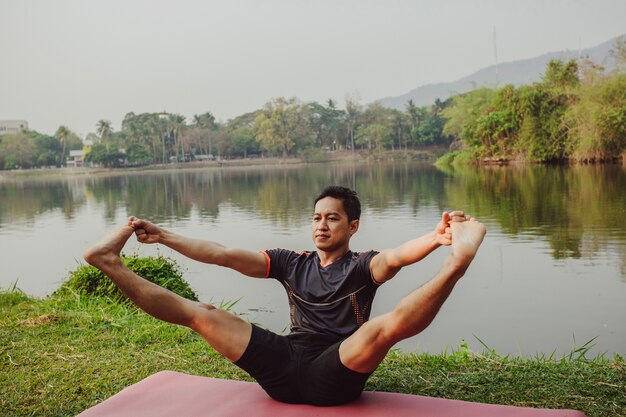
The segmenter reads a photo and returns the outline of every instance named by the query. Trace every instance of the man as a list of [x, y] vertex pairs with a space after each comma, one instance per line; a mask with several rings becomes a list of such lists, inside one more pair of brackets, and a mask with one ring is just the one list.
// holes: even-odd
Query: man
[[[324, 190], [315, 201], [311, 235], [317, 250], [309, 253], [276, 249], [258, 252], [225, 247], [217, 243], [180, 236], [144, 220], [130, 216], [128, 224], [85, 251], [85, 260], [108, 275], [131, 300], [150, 315], [168, 322], [189, 327], [203, 336], [214, 349], [250, 374], [272, 398], [283, 402], [334, 405], [352, 401], [360, 395], [367, 379], [380, 363], [393, 345], [424, 330], [431, 322], [459, 279], [463, 276], [475, 255], [486, 231], [483, 225], [462, 212], [445, 213], [434, 231], [397, 247], [377, 252], [354, 253], [349, 250], [350, 239], [358, 231], [361, 208], [356, 192], [343, 187], [332, 186]], [[197, 261], [229, 267], [251, 277], [279, 279], [287, 291], [291, 308], [292, 330], [289, 335], [281, 336], [248, 323], [232, 314], [209, 305], [185, 299], [136, 275], [122, 264], [119, 254], [133, 231], [140, 243], [161, 243]], [[442, 245], [452, 245], [452, 251], [435, 277], [403, 299], [391, 312], [369, 320], [372, 301], [378, 286], [390, 279], [404, 266], [417, 262]]]

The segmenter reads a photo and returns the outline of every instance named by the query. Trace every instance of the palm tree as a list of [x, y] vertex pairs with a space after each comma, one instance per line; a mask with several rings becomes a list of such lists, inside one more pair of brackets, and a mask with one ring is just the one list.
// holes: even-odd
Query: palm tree
[[210, 112], [206, 112], [199, 115], [198, 114], [194, 115], [193, 120], [196, 128], [201, 129], [205, 131], [208, 142], [208, 150], [206, 149], [204, 150], [205, 154], [212, 154], [212, 134], [210, 131], [216, 130], [217, 126], [215, 122], [215, 116]]
[[71, 132], [68, 127], [64, 126], [66, 125], [61, 125], [57, 130], [54, 136], [58, 139], [62, 146], [61, 163], [62, 167], [64, 165], [65, 159], [66, 148], [67, 142], [71, 134]]
[[416, 129], [418, 126], [420, 121], [419, 118], [419, 109], [414, 103], [411, 98], [406, 105], [406, 113], [408, 117], [410, 124], [410, 137], [413, 138], [415, 134]]
[[207, 112], [199, 115], [198, 114], [194, 115], [193, 119], [195, 126], [205, 129], [215, 129], [215, 116], [211, 112]]
[[179, 161], [179, 149], [182, 153], [182, 157], [184, 161], [185, 157], [185, 153], [183, 143], [183, 133], [186, 127], [185, 121], [185, 117], [179, 114], [174, 114], [170, 116], [171, 129], [173, 134], [174, 140], [174, 145], [176, 150], [177, 162]]
[[97, 133], [100, 138], [103, 142], [105, 142], [112, 136], [113, 132], [110, 121], [101, 119], [97, 123], [96, 128], [97, 126]]
[[354, 138], [356, 126], [359, 116], [361, 112], [361, 107], [358, 101], [358, 97], [352, 96], [353, 97], [348, 96], [346, 99], [346, 111], [347, 133], [347, 146], [351, 146], [351, 149], [354, 153], [355, 149], [354, 142]]

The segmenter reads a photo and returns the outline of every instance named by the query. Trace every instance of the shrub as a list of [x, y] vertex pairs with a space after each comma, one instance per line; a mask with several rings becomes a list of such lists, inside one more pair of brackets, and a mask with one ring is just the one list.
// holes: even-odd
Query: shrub
[[[137, 255], [129, 256], [122, 255], [122, 260], [127, 267], [138, 275], [185, 298], [195, 301], [199, 300], [197, 294], [182, 276], [181, 267], [173, 260], [162, 256], [152, 257], [141, 257]], [[58, 294], [71, 291], [88, 296], [103, 297], [119, 303], [130, 303], [130, 301], [107, 276], [95, 267], [87, 265], [81, 265], [71, 272], [69, 277], [55, 293]]]
[[300, 151], [299, 156], [306, 162], [325, 162], [328, 160], [328, 156], [326, 152], [320, 149], [314, 148], [307, 148]]
[[457, 167], [462, 166], [473, 165], [476, 163], [477, 157], [472, 151], [466, 150], [459, 150], [455, 151], [449, 152], [439, 158], [434, 164], [438, 167], [446, 167], [453, 166]]

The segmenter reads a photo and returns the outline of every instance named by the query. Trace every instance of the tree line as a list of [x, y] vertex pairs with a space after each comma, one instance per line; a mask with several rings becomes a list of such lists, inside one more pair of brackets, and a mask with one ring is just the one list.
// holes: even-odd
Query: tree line
[[[99, 120], [95, 132], [88, 134], [86, 138], [91, 145], [84, 161], [108, 167], [123, 166], [136, 166], [218, 158], [223, 159], [272, 156], [285, 157], [294, 156], [312, 160], [329, 151], [345, 150], [354, 151], [365, 149], [374, 152], [389, 149], [412, 149], [433, 145], [447, 146], [453, 138], [443, 134], [444, 119], [442, 115], [445, 103], [438, 100], [431, 106], [418, 107], [410, 100], [404, 111], [384, 107], [378, 103], [363, 105], [354, 97], [347, 97], [343, 110], [333, 98], [324, 103], [302, 101], [296, 98], [279, 98], [269, 101], [262, 108], [221, 123], [209, 112], [197, 114], [189, 121], [182, 115], [164, 113], [126, 113], [119, 131], [113, 131], [111, 121]], [[64, 125], [52, 137], [32, 131], [0, 137], [0, 168], [6, 169], [64, 165], [70, 150], [82, 149], [84, 143]]]
[[[364, 107], [355, 96], [348, 96], [342, 109], [333, 98], [324, 102], [303, 102], [297, 98], [275, 98], [256, 111], [244, 114], [222, 123], [210, 112], [194, 115], [191, 121], [181, 114], [155, 113], [126, 113], [119, 131], [114, 131], [110, 121], [98, 120], [95, 132], [87, 135], [88, 150], [85, 162], [108, 167], [130, 166], [199, 160], [278, 156], [283, 157], [296, 156], [308, 160], [322, 159], [326, 152], [342, 150], [350, 151], [367, 150], [371, 152], [414, 149], [433, 145], [446, 147], [454, 143], [454, 148], [463, 151], [451, 153], [447, 160], [473, 162], [483, 159], [518, 159], [547, 162], [572, 159], [584, 161], [608, 160], [620, 157], [626, 148], [626, 47], [623, 39], [615, 45], [616, 70], [608, 74], [600, 67], [589, 61], [550, 61], [541, 82], [519, 87], [508, 85], [501, 88], [478, 88], [468, 93], [455, 95], [444, 101], [437, 99], [433, 105], [417, 107], [410, 99], [403, 110], [389, 109], [376, 102]], [[83, 149], [83, 141], [66, 126], [60, 126], [53, 136], [28, 131], [0, 137], [0, 169], [65, 166], [70, 150]]]

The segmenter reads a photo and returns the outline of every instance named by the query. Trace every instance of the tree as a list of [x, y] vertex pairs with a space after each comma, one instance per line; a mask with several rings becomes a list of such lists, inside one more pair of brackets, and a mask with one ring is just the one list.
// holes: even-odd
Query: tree
[[210, 112], [206, 112], [200, 115], [196, 114], [194, 115], [193, 120], [195, 127], [200, 127], [200, 128], [212, 130], [217, 128], [214, 115]]
[[463, 134], [466, 123], [481, 113], [483, 108], [491, 102], [495, 94], [495, 89], [482, 87], [471, 91], [467, 93], [457, 95], [452, 97], [452, 104], [443, 110], [442, 115], [446, 120], [442, 133], [448, 136], [453, 136], [459, 139], [464, 139]]
[[122, 122], [122, 132], [125, 136], [127, 141], [127, 145], [134, 144], [139, 144], [143, 146], [148, 150], [153, 162], [158, 162], [164, 154], [164, 150], [162, 147], [162, 131], [161, 129], [159, 115], [154, 113], [145, 113], [137, 115], [132, 112], [126, 114]]
[[231, 136], [233, 144], [234, 150], [237, 154], [242, 154], [245, 159], [248, 156], [249, 152], [258, 152], [259, 148], [259, 144], [255, 138], [254, 129], [250, 126], [241, 126], [231, 132]]
[[[408, 139], [408, 135], [410, 131], [406, 116], [403, 112], [394, 109], [392, 112], [392, 124], [393, 134], [398, 147], [399, 149], [404, 145], [405, 150], [407, 149]], [[395, 149], [394, 143], [392, 141], [392, 149]]]
[[66, 155], [66, 151], [67, 143], [69, 139], [71, 132], [66, 126], [62, 125], [56, 130], [55, 136], [60, 142], [62, 147], [61, 158], [61, 166], [65, 165]]
[[101, 143], [97, 143], [92, 146], [90, 151], [85, 157], [85, 161], [103, 165], [105, 167], [117, 167], [121, 165], [125, 156], [121, 152], [116, 149], [108, 148], [105, 144]]
[[97, 128], [96, 132], [101, 140], [105, 143], [110, 139], [113, 133], [113, 130], [110, 121], [101, 119], [97, 123], [96, 129]]
[[34, 142], [33, 138], [29, 137], [25, 132], [21, 132], [3, 136], [0, 145], [0, 157], [3, 169], [29, 168], [35, 165], [37, 157], [37, 148]]
[[415, 105], [413, 100], [409, 99], [405, 108], [405, 111], [408, 119], [409, 125], [409, 138], [411, 142], [416, 142], [414, 136], [416, 134], [420, 121], [420, 117], [419, 108]]
[[316, 102], [312, 102], [308, 104], [309, 116], [309, 124], [315, 138], [315, 145], [319, 148], [324, 148], [332, 150], [336, 150], [341, 137], [344, 130], [345, 112], [336, 108], [335, 102], [330, 98], [325, 106]]
[[577, 160], [586, 161], [601, 161], [610, 160], [622, 154], [626, 149], [626, 73], [616, 72], [610, 76], [601, 78], [595, 77], [587, 78], [586, 83], [581, 86], [578, 100], [568, 107], [563, 118], [565, 124], [568, 128], [567, 150], [569, 155]]
[[347, 131], [346, 140], [346, 148], [350, 149], [355, 151], [355, 133], [358, 126], [358, 121], [363, 107], [359, 103], [359, 99], [358, 95], [354, 94], [346, 96], [345, 102], [346, 112], [346, 133]]
[[143, 165], [147, 164], [151, 162], [152, 158], [148, 150], [145, 145], [137, 143], [132, 143], [127, 146], [126, 151], [126, 157], [128, 161], [131, 165]]
[[256, 137], [263, 148], [270, 152], [280, 152], [284, 158], [295, 148], [306, 148], [312, 141], [312, 137], [309, 124], [307, 108], [300, 103], [296, 98], [286, 99], [281, 97], [273, 100], [267, 103], [262, 111], [255, 117], [254, 129]]
[[184, 144], [184, 133], [187, 127], [184, 116], [179, 114], [172, 114], [169, 118], [169, 128], [170, 134], [173, 139], [177, 163], [181, 161], [186, 160], [186, 150]]
[[195, 114], [193, 118], [193, 124], [192, 129], [195, 130], [193, 135], [196, 140], [194, 143], [205, 154], [210, 155], [213, 153], [212, 146], [213, 138], [215, 135], [211, 133], [218, 130], [219, 126], [215, 121], [214, 115], [210, 112], [206, 112], [202, 114]]
[[578, 65], [575, 60], [571, 60], [566, 63], [560, 60], [550, 60], [542, 79], [542, 83], [550, 87], [566, 88], [571, 87], [577, 87], [580, 81], [578, 77]]
[[58, 166], [61, 160], [61, 145], [57, 138], [51, 136], [35, 134], [34, 141], [37, 151], [36, 166]]
[[374, 124], [362, 125], [357, 129], [356, 136], [356, 140], [357, 144], [364, 145], [366, 144], [369, 149], [383, 150], [385, 146], [391, 142], [391, 137], [393, 132], [391, 128], [377, 123], [372, 123]]

